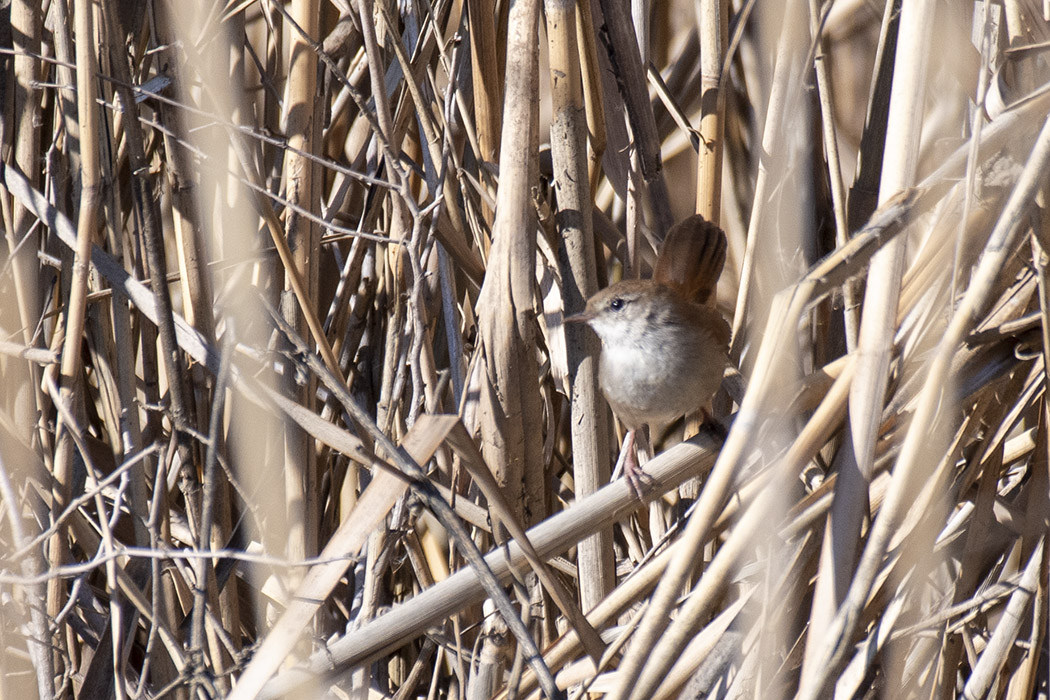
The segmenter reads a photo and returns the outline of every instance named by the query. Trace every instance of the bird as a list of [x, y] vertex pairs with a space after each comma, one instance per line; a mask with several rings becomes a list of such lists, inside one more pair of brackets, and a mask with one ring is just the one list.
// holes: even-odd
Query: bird
[[696, 214], [673, 226], [661, 244], [652, 278], [624, 280], [603, 289], [589, 298], [583, 312], [567, 318], [566, 322], [585, 323], [600, 337], [599, 385], [608, 403], [627, 431], [624, 442], [624, 474], [635, 494], [642, 498], [642, 472], [636, 457], [636, 435], [639, 430], [664, 426], [689, 413], [701, 411], [707, 424], [712, 424], [710, 403], [719, 388], [729, 360], [730, 327], [714, 305], [714, 293], [726, 260], [726, 235], [717, 225]]

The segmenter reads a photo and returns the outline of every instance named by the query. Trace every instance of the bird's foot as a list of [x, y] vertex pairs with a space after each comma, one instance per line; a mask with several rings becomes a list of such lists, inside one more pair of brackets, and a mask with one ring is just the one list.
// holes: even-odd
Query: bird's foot
[[652, 486], [653, 478], [639, 465], [635, 448], [633, 431], [630, 431], [625, 442], [624, 448], [626, 452], [624, 460], [624, 476], [639, 501], [644, 500], [645, 492]]

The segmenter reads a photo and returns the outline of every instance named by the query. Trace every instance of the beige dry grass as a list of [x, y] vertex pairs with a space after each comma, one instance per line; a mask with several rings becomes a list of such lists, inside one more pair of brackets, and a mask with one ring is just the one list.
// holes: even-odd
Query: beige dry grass
[[[12, 0], [1, 9], [0, 289], [0, 697], [471, 697], [602, 694], [617, 700], [681, 697], [1048, 698], [1049, 422], [1045, 387], [1050, 336], [1046, 173], [1050, 171], [1050, 22], [1036, 0], [964, 3], [829, 0], [664, 2], [269, 0], [227, 1]], [[718, 410], [732, 425], [724, 444], [688, 421], [657, 449], [645, 506], [620, 479], [608, 484], [619, 434], [597, 387], [594, 335], [560, 322], [613, 277], [646, 274], [669, 223], [695, 211], [720, 220], [731, 244], [718, 299], [734, 330], [733, 355], [744, 380], [729, 381]]]

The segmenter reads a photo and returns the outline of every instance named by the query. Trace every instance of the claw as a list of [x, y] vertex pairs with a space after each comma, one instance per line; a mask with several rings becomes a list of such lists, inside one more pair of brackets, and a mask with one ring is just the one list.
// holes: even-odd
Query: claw
[[639, 501], [643, 501], [645, 494], [651, 487], [653, 483], [653, 477], [649, 474], [641, 467], [637, 465], [636, 460], [632, 460], [635, 464], [631, 464], [625, 463], [624, 471], [624, 475], [631, 489]]
[[630, 430], [625, 437], [623, 448], [624, 453], [624, 476], [639, 501], [644, 500], [645, 492], [652, 483], [652, 477], [644, 471], [638, 462], [636, 444], [636, 430]]

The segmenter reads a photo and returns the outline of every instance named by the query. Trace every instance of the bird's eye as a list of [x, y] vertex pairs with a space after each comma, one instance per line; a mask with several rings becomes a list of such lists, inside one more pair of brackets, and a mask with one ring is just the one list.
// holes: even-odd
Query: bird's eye
[[615, 311], [619, 311], [624, 307], [625, 303], [623, 299], [619, 297], [614, 297], [610, 302], [610, 308]]

